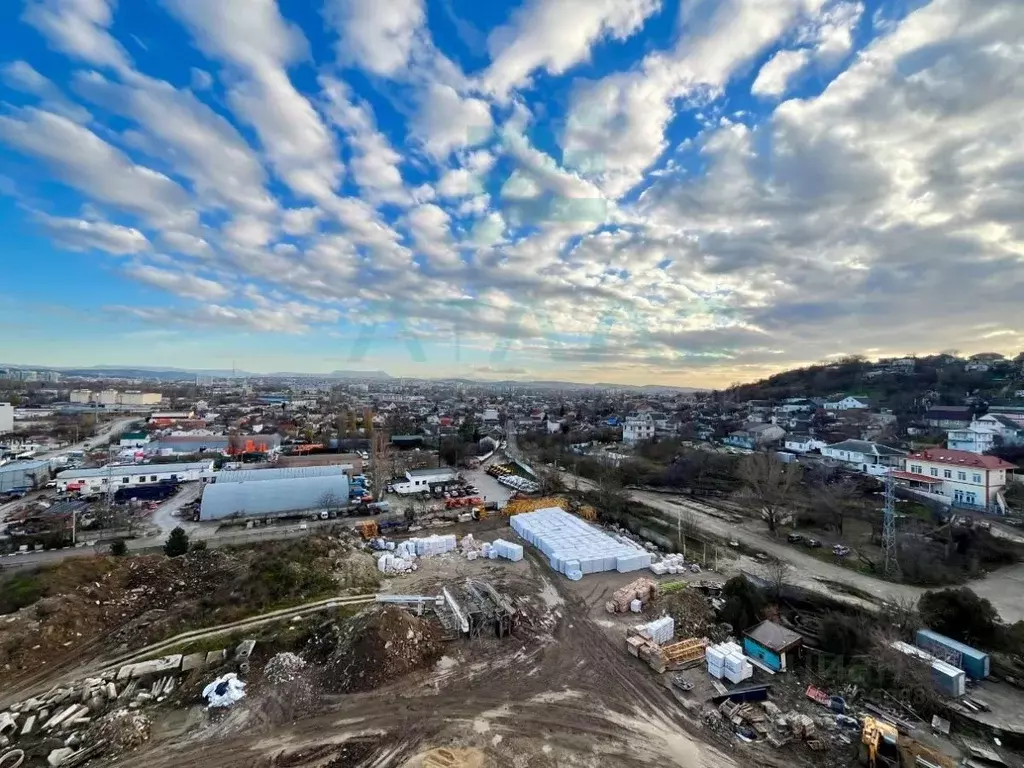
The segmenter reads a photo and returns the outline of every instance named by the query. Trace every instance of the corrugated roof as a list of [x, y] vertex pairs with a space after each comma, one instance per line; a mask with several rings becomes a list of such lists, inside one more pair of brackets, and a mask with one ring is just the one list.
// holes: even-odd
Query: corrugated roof
[[765, 621], [743, 634], [768, 649], [781, 652], [802, 641], [802, 636], [769, 620]]
[[990, 470], [1009, 469], [1016, 469], [1016, 465], [994, 456], [982, 455], [965, 451], [941, 448], [926, 449], [919, 452], [911, 453], [908, 458], [952, 466], [982, 468]]
[[344, 474], [342, 465], [323, 465], [321, 466], [291, 467], [241, 470], [222, 470], [214, 475], [216, 483], [261, 482], [283, 479], [292, 479], [338, 475]]
[[57, 479], [68, 480], [95, 477], [147, 475], [152, 474], [175, 474], [193, 471], [202, 471], [212, 467], [212, 460], [203, 462], [197, 462], [162, 464], [125, 465], [119, 466], [66, 470], [59, 473]]
[[897, 449], [863, 440], [849, 439], [838, 443], [826, 446], [827, 448], [880, 456], [902, 456], [906, 453]]
[[349, 496], [349, 484], [346, 475], [339, 474], [316, 477], [288, 478], [255, 482], [219, 482], [205, 486], [200, 508], [200, 520], [219, 519], [234, 516], [256, 516], [280, 514], [322, 508], [327, 495], [332, 496], [334, 505], [347, 503]]
[[456, 474], [456, 470], [449, 468], [429, 468], [425, 469], [418, 469], [408, 470], [409, 476], [418, 477], [432, 476], [440, 474], [449, 474], [453, 475]]

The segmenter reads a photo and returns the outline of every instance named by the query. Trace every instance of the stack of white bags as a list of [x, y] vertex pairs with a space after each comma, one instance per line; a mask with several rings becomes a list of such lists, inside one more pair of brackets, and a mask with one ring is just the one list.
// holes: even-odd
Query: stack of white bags
[[389, 553], [385, 553], [378, 558], [377, 566], [379, 571], [386, 574], [400, 574], [415, 571], [417, 567], [413, 559], [399, 556]]
[[670, 616], [664, 616], [664, 617], [640, 626], [636, 628], [640, 635], [649, 639], [659, 645], [664, 645], [672, 642], [675, 636], [674, 619]]
[[740, 646], [732, 641], [715, 646], [709, 646], [706, 651], [706, 659], [709, 674], [717, 679], [725, 679], [736, 684], [751, 678], [753, 674], [753, 667], [745, 657]]
[[686, 571], [686, 567], [683, 555], [679, 554], [672, 554], [665, 557], [660, 561], [651, 565], [650, 570], [657, 575], [684, 573]]
[[515, 562], [522, 561], [524, 554], [523, 546], [500, 539], [493, 541], [491, 549], [497, 552], [497, 556]]

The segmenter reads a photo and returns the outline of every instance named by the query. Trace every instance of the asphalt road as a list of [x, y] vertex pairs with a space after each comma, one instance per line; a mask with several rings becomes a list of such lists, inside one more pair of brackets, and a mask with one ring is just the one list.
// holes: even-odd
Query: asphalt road
[[124, 431], [133, 424], [141, 420], [138, 416], [122, 418], [101, 426], [95, 435], [77, 443], [40, 454], [33, 458], [42, 459], [48, 459], [76, 450], [86, 450], [86, 445], [92, 446], [105, 445], [110, 438]]

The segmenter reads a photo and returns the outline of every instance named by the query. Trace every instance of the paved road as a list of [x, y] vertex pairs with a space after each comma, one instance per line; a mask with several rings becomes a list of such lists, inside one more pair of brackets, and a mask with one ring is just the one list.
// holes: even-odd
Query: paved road
[[183, 527], [190, 536], [200, 528], [200, 524], [192, 521], [179, 519], [176, 515], [185, 505], [199, 498], [204, 487], [202, 483], [187, 483], [172, 497], [158, 506], [151, 517], [149, 522], [158, 528], [158, 536], [165, 537], [177, 526]]
[[[686, 520], [711, 535], [728, 541], [734, 540], [748, 547], [789, 563], [794, 567], [789, 580], [796, 585], [834, 594], [835, 590], [828, 582], [846, 585], [884, 600], [917, 599], [925, 590], [916, 586], [896, 584], [821, 560], [769, 535], [747, 529], [722, 519], [720, 511], [685, 496], [677, 496], [639, 491], [630, 491], [630, 498], [675, 517], [684, 515]], [[1005, 622], [1024, 621], [1024, 564], [1004, 569], [969, 584], [972, 590], [991, 601]], [[563, 472], [563, 479], [568, 486], [575, 480], [571, 474]], [[593, 488], [593, 483], [580, 479], [580, 488]], [[751, 563], [750, 570], [756, 570], [757, 566]]]
[[125, 431], [133, 424], [142, 420], [137, 416], [118, 419], [101, 426], [95, 435], [77, 443], [40, 454], [33, 458], [40, 459], [48, 459], [76, 450], [86, 450], [86, 445], [92, 446], [105, 445], [110, 438]]

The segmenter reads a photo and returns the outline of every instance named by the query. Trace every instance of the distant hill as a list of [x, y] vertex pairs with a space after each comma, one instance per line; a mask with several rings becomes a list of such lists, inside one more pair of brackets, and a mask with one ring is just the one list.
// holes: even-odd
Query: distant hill
[[783, 372], [760, 381], [736, 386], [726, 390], [726, 394], [739, 401], [754, 400], [779, 400], [792, 397], [811, 397], [830, 398], [843, 395], [861, 395], [871, 398], [875, 405], [903, 413], [921, 410], [926, 399], [933, 404], [962, 404], [972, 394], [985, 401], [1009, 397], [1017, 390], [1024, 388], [1024, 379], [1020, 364], [1009, 361], [994, 363], [989, 371], [965, 371], [966, 360], [943, 355], [915, 358], [912, 369], [900, 370], [856, 357], [848, 358], [833, 364], [823, 364]]

